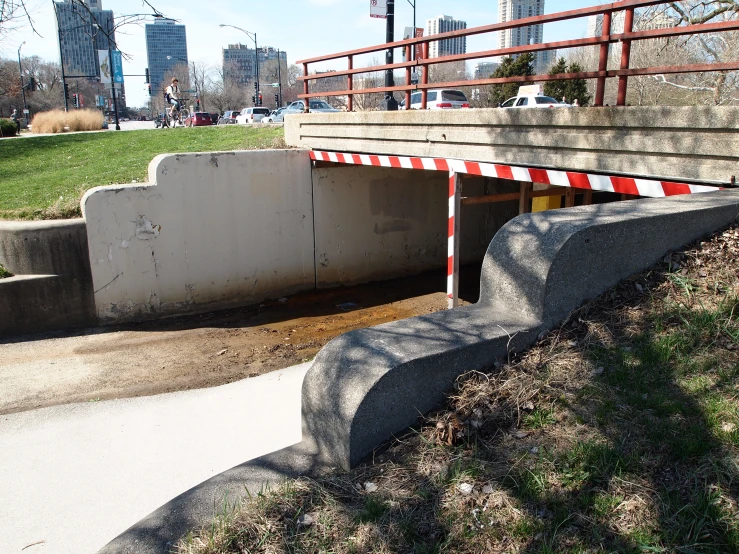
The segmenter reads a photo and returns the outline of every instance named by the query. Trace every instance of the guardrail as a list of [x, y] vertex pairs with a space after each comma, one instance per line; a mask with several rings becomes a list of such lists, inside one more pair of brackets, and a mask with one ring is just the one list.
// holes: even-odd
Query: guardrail
[[[303, 67], [303, 76], [298, 79], [303, 82], [303, 92], [299, 98], [348, 96], [348, 111], [353, 111], [353, 96], [358, 94], [403, 92], [405, 96], [405, 109], [410, 109], [410, 93], [417, 90], [422, 91], [422, 110], [427, 108], [427, 91], [431, 88], [440, 88], [581, 79], [597, 79], [594, 105], [603, 106], [606, 80], [610, 78], [618, 78], [617, 106], [625, 106], [628, 77], [635, 76], [739, 70], [739, 61], [640, 68], [630, 68], [631, 41], [730, 31], [739, 29], [739, 20], [705, 23], [638, 31], [633, 30], [635, 9], [672, 3], [664, 0], [623, 0], [607, 4], [514, 20], [500, 23], [377, 45], [298, 61]], [[598, 71], [523, 76], [429, 83], [429, 67], [436, 64], [572, 48], [600, 45]], [[602, 35], [595, 37], [520, 46], [433, 58], [428, 57], [430, 43], [441, 40], [477, 35], [603, 14]], [[353, 76], [360, 74], [405, 68], [405, 85], [354, 89]], [[358, 68], [353, 66], [355, 56], [380, 52], [403, 47], [406, 61], [397, 63]], [[347, 76], [347, 90], [310, 92], [309, 81]], [[346, 70], [314, 74], [309, 73], [310, 64], [347, 58], [348, 66]], [[607, 70], [609, 45], [619, 42], [623, 44], [619, 70]], [[611, 34], [612, 13], [624, 11], [624, 33]], [[421, 67], [421, 81], [416, 84], [411, 83], [412, 69]], [[421, 51], [420, 58], [413, 60], [411, 54], [415, 47]], [[306, 101], [306, 113], [310, 103]]]

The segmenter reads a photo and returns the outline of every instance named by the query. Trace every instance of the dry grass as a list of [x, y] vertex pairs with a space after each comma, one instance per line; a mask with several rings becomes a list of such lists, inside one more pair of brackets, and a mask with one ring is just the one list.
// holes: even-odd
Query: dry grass
[[456, 553], [739, 552], [739, 235], [738, 225], [708, 241], [666, 257], [659, 265], [628, 280], [572, 314], [568, 321], [522, 356], [486, 374], [472, 373], [461, 377], [445, 408], [427, 418], [419, 429], [375, 452], [374, 459], [346, 474], [289, 481], [223, 514], [208, 528], [181, 541], [174, 551], [187, 554], [254, 553], [315, 553], [452, 552]]
[[101, 130], [104, 119], [103, 114], [97, 110], [82, 109], [84, 110], [72, 110], [68, 112], [61, 110], [53, 110], [36, 114], [32, 121], [32, 129], [33, 133], [59, 133], [71, 131], [97, 131]]

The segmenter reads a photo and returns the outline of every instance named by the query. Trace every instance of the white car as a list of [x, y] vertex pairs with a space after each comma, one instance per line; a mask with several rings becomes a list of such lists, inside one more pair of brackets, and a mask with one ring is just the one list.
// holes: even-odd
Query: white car
[[[427, 109], [433, 110], [440, 109], [458, 109], [471, 107], [469, 101], [463, 91], [450, 89], [429, 89], [427, 95]], [[411, 100], [410, 109], [422, 109], [422, 91], [416, 91], [411, 94]], [[400, 104], [400, 109], [404, 109], [405, 105], [405, 99]]]
[[269, 116], [270, 110], [265, 107], [251, 107], [242, 109], [236, 119], [236, 123], [249, 125], [255, 123], [261, 123], [263, 117]]
[[543, 95], [543, 87], [539, 85], [520, 86], [518, 95], [503, 102], [500, 106], [502, 108], [518, 108], [522, 109], [533, 108], [564, 108], [571, 107], [571, 104], [562, 103], [554, 98]]

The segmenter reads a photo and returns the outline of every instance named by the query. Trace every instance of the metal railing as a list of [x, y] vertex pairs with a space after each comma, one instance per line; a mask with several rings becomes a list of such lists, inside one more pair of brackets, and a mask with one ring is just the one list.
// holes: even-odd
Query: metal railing
[[[353, 111], [353, 96], [360, 94], [401, 92], [405, 94], [405, 109], [410, 109], [412, 91], [422, 91], [421, 109], [427, 109], [427, 89], [467, 86], [480, 86], [510, 83], [523, 83], [581, 79], [595, 79], [597, 84], [594, 100], [596, 106], [603, 106], [607, 78], [618, 78], [617, 106], [625, 106], [628, 77], [637, 76], [739, 70], [739, 61], [637, 68], [630, 68], [631, 42], [635, 41], [738, 30], [739, 20], [694, 24], [647, 30], [633, 31], [635, 8], [669, 4], [666, 0], [623, 0], [596, 6], [531, 17], [500, 23], [377, 45], [298, 61], [303, 67], [303, 76], [298, 79], [303, 82], [303, 93], [297, 97], [304, 100], [307, 113], [310, 98], [347, 96], [347, 111]], [[429, 83], [429, 69], [431, 65], [486, 58], [582, 47], [599, 46], [598, 70], [575, 73], [548, 74]], [[430, 43], [442, 40], [496, 32], [543, 24], [603, 14], [602, 32], [600, 36], [580, 39], [527, 45], [433, 58], [428, 57]], [[391, 87], [354, 88], [354, 75], [397, 69], [405, 69], [405, 84]], [[390, 48], [404, 48], [406, 61], [354, 69], [354, 57], [384, 51]], [[347, 76], [347, 90], [310, 92], [309, 82], [333, 78]], [[345, 58], [349, 63], [346, 70], [310, 74], [308, 67], [312, 64]], [[623, 44], [619, 70], [607, 70], [609, 46], [619, 42]], [[613, 34], [611, 28], [613, 13], [625, 11], [623, 33]], [[421, 68], [420, 83], [412, 84], [413, 68]], [[418, 46], [421, 53], [419, 59], [412, 59], [411, 51]]]

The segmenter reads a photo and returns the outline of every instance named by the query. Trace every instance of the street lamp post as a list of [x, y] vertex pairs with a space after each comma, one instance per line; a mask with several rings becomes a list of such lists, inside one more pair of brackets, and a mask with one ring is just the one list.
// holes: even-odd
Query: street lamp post
[[259, 80], [259, 56], [258, 51], [257, 37], [256, 33], [253, 33], [239, 27], [231, 25], [225, 24], [219, 24], [219, 27], [230, 27], [241, 31], [254, 41], [255, 47], [256, 88], [256, 92], [257, 98], [260, 93]]
[[25, 88], [23, 78], [21, 62], [21, 48], [26, 43], [25, 41], [18, 47], [18, 60], [20, 77], [20, 81], [23, 101], [23, 111], [24, 117], [26, 117], [27, 111], [26, 99], [25, 94]]
[[[407, 0], [407, 1], [413, 8], [413, 38], [417, 37], [416, 36], [416, 4], [417, 0], [413, 0], [413, 2], [410, 1], [412, 0]], [[414, 46], [412, 50], [411, 57], [412, 60], [415, 60], [416, 51], [416, 47]]]

